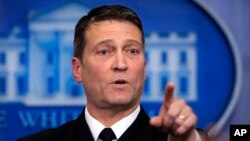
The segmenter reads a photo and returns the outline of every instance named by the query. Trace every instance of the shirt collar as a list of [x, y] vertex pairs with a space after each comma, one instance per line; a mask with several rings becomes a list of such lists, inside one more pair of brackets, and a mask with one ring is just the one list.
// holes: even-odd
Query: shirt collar
[[[132, 113], [125, 117], [120, 120], [112, 125], [111, 127], [115, 134], [118, 140], [122, 135], [135, 120], [138, 115], [140, 111], [140, 107], [138, 104], [138, 107]], [[85, 109], [85, 115], [86, 121], [89, 127], [93, 137], [94, 137], [94, 140], [97, 141], [98, 137], [101, 132], [105, 127], [104, 125], [89, 114], [87, 107]]]

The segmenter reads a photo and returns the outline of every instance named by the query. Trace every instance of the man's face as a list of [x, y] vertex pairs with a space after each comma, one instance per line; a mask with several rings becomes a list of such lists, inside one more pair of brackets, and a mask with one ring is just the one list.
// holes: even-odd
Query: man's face
[[136, 26], [129, 22], [112, 20], [108, 20], [91, 24], [86, 33], [86, 44], [81, 64], [77, 58], [73, 58], [73, 70], [75, 79], [79, 82], [82, 82], [87, 96], [87, 102], [88, 106], [106, 108], [117, 106], [134, 106], [139, 103], [144, 84], [146, 69], [146, 64], [144, 56], [144, 50], [142, 40], [141, 32]]

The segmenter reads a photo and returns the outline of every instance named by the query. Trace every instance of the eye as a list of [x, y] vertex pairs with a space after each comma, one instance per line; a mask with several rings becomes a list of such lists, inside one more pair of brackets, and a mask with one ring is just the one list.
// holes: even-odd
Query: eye
[[98, 52], [99, 55], [104, 55], [108, 54], [108, 50], [101, 50], [99, 51]]
[[139, 51], [135, 49], [130, 49], [129, 52], [130, 54], [135, 55], [139, 53]]

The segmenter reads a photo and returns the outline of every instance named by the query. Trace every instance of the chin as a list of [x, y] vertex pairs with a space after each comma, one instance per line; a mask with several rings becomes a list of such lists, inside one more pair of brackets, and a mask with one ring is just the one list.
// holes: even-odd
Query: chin
[[116, 99], [112, 102], [115, 104], [120, 105], [126, 105], [132, 102], [131, 100], [127, 99]]
[[116, 92], [111, 94], [109, 98], [109, 102], [113, 104], [114, 105], [132, 105], [137, 102], [138, 104], [139, 98], [131, 92], [123, 92], [119, 91], [121, 92]]
[[112, 101], [113, 105], [120, 106], [125, 106], [134, 105], [132, 104], [136, 103], [136, 99], [128, 98], [116, 98], [118, 99], [113, 99]]

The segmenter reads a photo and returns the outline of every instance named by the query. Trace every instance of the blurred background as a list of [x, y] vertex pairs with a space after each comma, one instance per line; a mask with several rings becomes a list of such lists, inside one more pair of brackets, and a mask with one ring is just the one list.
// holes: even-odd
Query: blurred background
[[248, 17], [250, 17], [249, 13], [250, 1], [244, 0], [234, 1], [236, 0], [205, 0], [207, 1], [203, 1], [216, 12], [216, 13], [223, 21], [232, 33], [238, 45], [238, 49], [241, 57], [242, 63], [242, 83], [241, 81], [242, 86], [241, 87], [239, 99], [234, 109], [232, 114], [228, 120], [226, 125], [225, 125], [223, 130], [216, 139], [219, 141], [220, 140], [225, 141], [229, 140], [229, 125], [232, 124], [250, 124], [250, 115], [248, 111], [248, 102], [250, 98], [249, 90], [250, 90], [249, 84], [250, 82], [250, 62], [249, 64], [250, 59], [249, 54], [250, 46], [250, 42], [248, 38], [250, 35], [250, 27], [248, 26], [250, 22], [250, 20], [248, 20]]
[[199, 119], [196, 126], [206, 129], [215, 141], [229, 141], [229, 128], [231, 124], [250, 124], [250, 114], [248, 109], [250, 74], [250, 57], [249, 52], [250, 38], [250, 0], [199, 0], [195, 1], [187, 0], [159, 0], [142, 2], [130, 0], [126, 1], [108, 0], [100, 1], [78, 0], [22, 0], [0, 0], [0, 141], [10, 141], [22, 136], [45, 129], [55, 127], [77, 117], [82, 108], [86, 103], [84, 92], [80, 85], [74, 82], [71, 71], [71, 60], [73, 52], [73, 43], [74, 27], [80, 17], [86, 14], [91, 8], [104, 4], [121, 4], [129, 7], [137, 12], [143, 23], [146, 39], [147, 78], [142, 99], [142, 105], [151, 117], [157, 114], [163, 97], [162, 93], [166, 82], [173, 81], [176, 85], [176, 97], [185, 99], [192, 107]]

